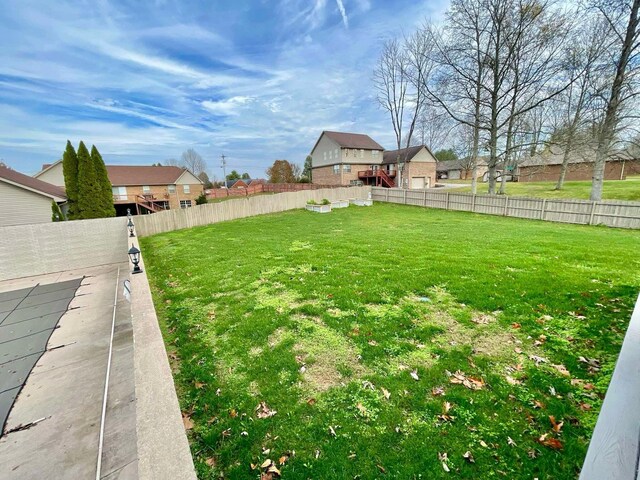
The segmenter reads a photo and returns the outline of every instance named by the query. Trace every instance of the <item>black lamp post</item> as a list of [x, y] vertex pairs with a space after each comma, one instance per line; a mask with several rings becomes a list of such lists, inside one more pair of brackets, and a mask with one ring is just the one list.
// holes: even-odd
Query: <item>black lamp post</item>
[[132, 244], [132, 247], [129, 249], [128, 254], [134, 266], [132, 273], [135, 274], [143, 272], [141, 271], [143, 270], [139, 267], [140, 257], [140, 250], [138, 249]]
[[129, 208], [127, 208], [127, 216], [129, 220], [130, 220], [132, 216], [131, 213], [131, 209]]
[[135, 237], [134, 230], [134, 225], [130, 217], [127, 226], [129, 230], [130, 235], [128, 236], [132, 237]]

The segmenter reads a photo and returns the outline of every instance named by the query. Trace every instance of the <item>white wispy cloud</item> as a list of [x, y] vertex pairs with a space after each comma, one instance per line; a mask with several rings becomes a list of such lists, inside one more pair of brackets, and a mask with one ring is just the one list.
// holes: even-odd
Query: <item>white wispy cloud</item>
[[342, 0], [336, 0], [337, 5], [341, 15], [344, 26], [348, 29], [349, 27], [349, 20]]
[[207, 100], [202, 102], [202, 106], [209, 111], [218, 115], [239, 115], [239, 109], [253, 101], [253, 97], [243, 96], [235, 96], [224, 100], [216, 101]]

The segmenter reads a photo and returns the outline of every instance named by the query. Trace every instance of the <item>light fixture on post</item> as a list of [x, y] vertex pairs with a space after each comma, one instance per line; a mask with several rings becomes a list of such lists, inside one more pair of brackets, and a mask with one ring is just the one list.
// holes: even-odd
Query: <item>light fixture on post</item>
[[130, 217], [127, 225], [130, 234], [129, 237], [135, 237], [134, 230], [134, 225]]
[[127, 216], [130, 221], [132, 217], [131, 213], [131, 209], [129, 208], [127, 208]]
[[142, 273], [142, 269], [139, 267], [140, 257], [140, 250], [138, 249], [132, 244], [132, 247], [129, 249], [128, 254], [130, 257], [132, 264], [133, 262], [134, 267], [132, 272], [133, 274]]

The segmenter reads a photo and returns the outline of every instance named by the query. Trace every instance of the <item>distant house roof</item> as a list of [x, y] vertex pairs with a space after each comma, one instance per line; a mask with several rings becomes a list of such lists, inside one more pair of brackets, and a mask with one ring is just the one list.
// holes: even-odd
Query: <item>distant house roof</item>
[[54, 200], [61, 202], [66, 200], [66, 194], [63, 188], [55, 186], [51, 184], [21, 173], [6, 167], [0, 165], [0, 181], [20, 187], [51, 198]]
[[427, 147], [424, 145], [420, 145], [418, 146], [414, 146], [398, 150], [392, 150], [384, 151], [382, 164], [390, 164], [397, 163], [399, 155], [401, 160], [403, 160], [406, 152], [406, 161], [410, 162], [412, 158], [419, 153], [422, 149]]
[[109, 179], [112, 185], [116, 186], [139, 185], [164, 185], [173, 184], [188, 170], [183, 168], [172, 166], [133, 166], [111, 165], [106, 166]]
[[[238, 188], [243, 187], [248, 185], [250, 180], [248, 179], [236, 179], [232, 180], [229, 180], [225, 181], [225, 185], [227, 188], [231, 188], [238, 187]], [[241, 183], [244, 185], [235, 185], [239, 183]]]
[[[521, 162], [519, 162], [519, 167], [540, 167], [554, 165], [562, 165], [564, 157], [564, 152], [562, 147], [554, 145], [542, 153], [534, 156], [526, 158]], [[596, 148], [588, 146], [573, 150], [569, 155], [568, 164], [594, 163], [596, 156]], [[634, 154], [633, 149], [627, 149], [621, 150], [611, 153], [606, 162], [613, 162], [634, 159]]]
[[[150, 166], [118, 165], [106, 165], [107, 172], [110, 183], [115, 186], [140, 186], [163, 185], [175, 184], [180, 177], [189, 170], [175, 166]], [[44, 164], [42, 171], [35, 175], [36, 178], [41, 175], [46, 171], [62, 163], [62, 159], [52, 164]], [[199, 178], [199, 183], [203, 183]]]
[[[437, 163], [436, 170], [439, 172], [444, 172], [452, 170], [466, 170], [470, 164], [470, 157], [461, 159], [445, 161], [438, 161]], [[477, 157], [477, 165], [480, 166], [485, 167], [488, 165], [487, 161], [487, 157]], [[500, 161], [496, 166], [502, 168], [502, 163]]]
[[324, 134], [332, 140], [337, 143], [340, 147], [371, 150], [384, 150], [384, 148], [367, 135], [363, 134], [341, 132], [323, 131], [312, 150], [313, 151]]

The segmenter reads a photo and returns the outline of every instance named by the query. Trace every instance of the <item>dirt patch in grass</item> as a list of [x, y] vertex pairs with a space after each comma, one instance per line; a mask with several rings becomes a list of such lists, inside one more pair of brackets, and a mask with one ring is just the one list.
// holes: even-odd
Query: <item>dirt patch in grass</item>
[[335, 386], [340, 385], [365, 374], [366, 370], [359, 360], [360, 353], [356, 346], [345, 337], [325, 325], [320, 319], [298, 315], [294, 317], [296, 324], [294, 333], [296, 341], [293, 349], [296, 356], [296, 360], [301, 364], [300, 369], [303, 381], [303, 387], [312, 393], [323, 392]]

